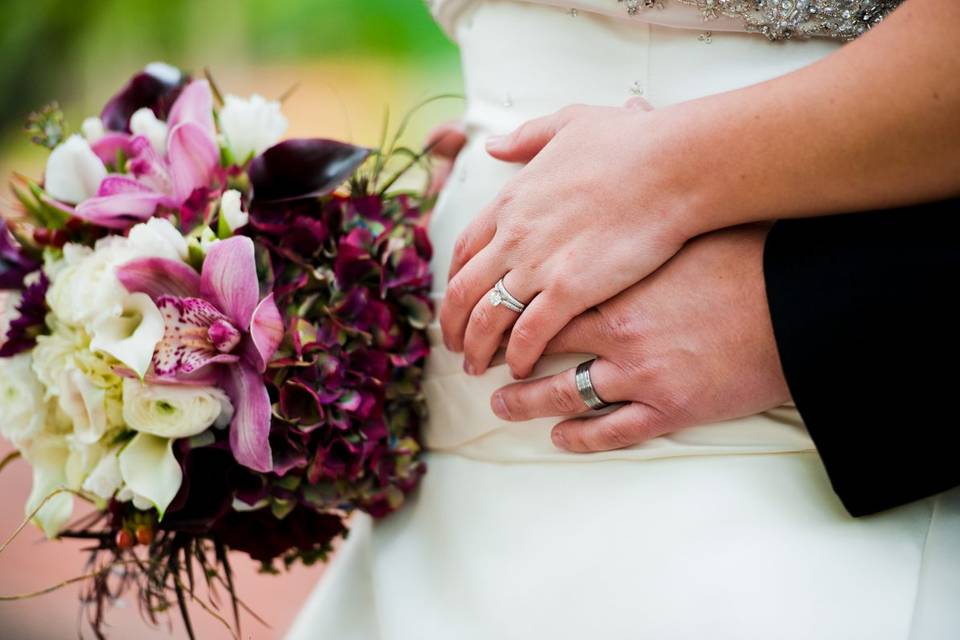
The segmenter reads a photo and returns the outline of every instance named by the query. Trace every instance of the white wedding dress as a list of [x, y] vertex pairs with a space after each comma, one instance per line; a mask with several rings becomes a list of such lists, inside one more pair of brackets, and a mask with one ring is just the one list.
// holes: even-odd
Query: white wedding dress
[[[735, 421], [693, 428], [624, 450], [586, 455], [563, 453], [552, 446], [548, 433], [555, 419], [512, 424], [499, 421], [489, 409], [490, 392], [512, 380], [502, 360], [479, 379], [463, 374], [460, 355], [448, 353], [435, 338], [426, 383], [430, 409], [428, 475], [405, 509], [375, 525], [362, 515], [289, 633], [289, 640], [662, 639], [944, 640], [960, 638], [960, 492], [954, 491], [872, 517], [854, 519], [843, 510], [797, 413], [790, 408]], [[434, 0], [435, 15], [461, 47], [468, 102], [466, 121], [470, 135], [431, 223], [439, 299], [455, 237], [518, 168], [487, 157], [483, 140], [571, 103], [618, 105], [639, 94], [658, 107], [755, 83], [809, 64], [842, 45], [835, 39], [819, 38], [772, 43], [761, 35], [743, 32], [740, 21], [724, 18], [704, 25], [696, 7], [674, 4], [630, 14], [618, 0]], [[552, 373], [574, 366], [585, 357], [546, 357], [537, 373]]]

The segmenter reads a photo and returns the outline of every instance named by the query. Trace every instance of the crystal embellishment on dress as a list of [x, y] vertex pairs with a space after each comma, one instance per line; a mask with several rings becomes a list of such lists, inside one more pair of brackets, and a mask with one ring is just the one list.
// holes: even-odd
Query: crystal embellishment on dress
[[[724, 16], [742, 19], [748, 31], [761, 33], [771, 40], [825, 36], [848, 40], [855, 38], [880, 21], [900, 4], [903, 0], [672, 0], [678, 3], [697, 7], [705, 20], [711, 20]], [[626, 7], [627, 14], [634, 15], [645, 9], [662, 8], [666, 0], [615, 0]]]

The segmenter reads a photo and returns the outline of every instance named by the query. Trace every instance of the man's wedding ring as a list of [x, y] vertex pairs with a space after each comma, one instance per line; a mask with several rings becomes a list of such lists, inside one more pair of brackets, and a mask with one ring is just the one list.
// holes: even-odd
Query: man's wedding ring
[[591, 380], [590, 369], [596, 359], [580, 363], [576, 370], [575, 378], [577, 389], [581, 398], [589, 409], [596, 410], [605, 408], [609, 405], [600, 398], [595, 389]]
[[488, 298], [491, 305], [495, 307], [499, 306], [503, 306], [516, 313], [522, 313], [526, 306], [511, 294], [507, 290], [504, 284], [503, 278], [501, 278], [489, 293]]

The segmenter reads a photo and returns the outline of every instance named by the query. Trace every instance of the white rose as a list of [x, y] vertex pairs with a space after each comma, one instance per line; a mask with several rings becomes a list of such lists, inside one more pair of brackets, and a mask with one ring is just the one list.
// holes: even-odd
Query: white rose
[[163, 121], [159, 120], [154, 113], [149, 107], [144, 107], [134, 112], [131, 116], [129, 125], [131, 132], [135, 135], [141, 135], [147, 138], [153, 148], [161, 155], [166, 154], [166, 145], [168, 130], [167, 124]]
[[11, 322], [19, 316], [17, 309], [22, 297], [19, 292], [6, 290], [0, 290], [0, 347], [2, 347], [6, 341]]
[[0, 434], [21, 449], [40, 434], [44, 427], [46, 416], [45, 389], [32, 369], [32, 358], [30, 353], [23, 353], [11, 358], [0, 358]]
[[89, 143], [82, 136], [74, 134], [54, 149], [48, 158], [45, 173], [44, 187], [47, 193], [55, 199], [66, 203], [77, 204], [95, 196], [102, 181], [107, 175], [107, 170], [103, 163], [91, 148]]
[[232, 232], [248, 224], [249, 220], [249, 214], [241, 210], [241, 195], [239, 191], [231, 189], [224, 192], [221, 198], [220, 213], [230, 231]]
[[52, 283], [47, 294], [47, 302], [56, 316], [67, 323], [84, 327], [89, 332], [93, 322], [104, 316], [119, 316], [123, 314], [125, 299], [129, 294], [116, 276], [117, 268], [135, 259], [154, 257], [183, 261], [187, 254], [187, 242], [170, 222], [164, 219], [154, 218], [147, 222], [136, 225], [130, 230], [128, 237], [109, 236], [98, 241], [93, 250], [79, 245], [67, 244], [64, 248], [64, 261], [44, 267]]
[[172, 439], [189, 437], [201, 433], [213, 425], [224, 426], [230, 422], [234, 409], [229, 399], [223, 391], [214, 387], [200, 387], [184, 385], [150, 385], [131, 379], [125, 379], [123, 387], [123, 416], [128, 427], [136, 431]]
[[86, 480], [100, 463], [107, 451], [107, 447], [102, 443], [87, 444], [79, 441], [75, 436], [67, 436], [68, 452], [65, 469], [66, 486], [72, 490], [79, 491], [83, 486]]
[[69, 368], [61, 372], [59, 383], [59, 406], [72, 423], [74, 433], [78, 442], [84, 444], [95, 444], [109, 429], [106, 405], [106, 390], [95, 385], [82, 371], [71, 365]]
[[102, 121], [99, 117], [93, 116], [85, 119], [84, 120], [81, 125], [81, 131], [83, 135], [90, 144], [94, 144], [106, 135], [105, 127]]
[[[122, 407], [122, 380], [113, 369], [115, 362], [89, 349], [90, 340], [82, 329], [70, 327], [54, 320], [51, 327], [52, 331], [50, 335], [39, 336], [33, 352], [33, 370], [46, 391], [46, 396], [56, 409], [47, 417], [48, 430], [57, 427], [58, 422], [66, 422], [65, 428], [69, 430], [71, 421], [79, 417], [86, 430], [80, 428], [89, 440], [93, 434], [123, 426]], [[93, 418], [106, 417], [106, 429]], [[94, 397], [100, 398], [102, 392], [102, 403], [98, 405], [92, 401]], [[61, 404], [67, 405], [68, 411], [59, 408]]]
[[114, 449], [101, 457], [99, 461], [83, 482], [82, 486], [83, 490], [105, 500], [109, 499], [122, 488], [123, 483], [118, 458], [118, 450]]
[[231, 95], [225, 96], [225, 103], [219, 114], [220, 129], [237, 162], [244, 162], [252, 155], [258, 154], [278, 142], [287, 129], [288, 122], [281, 112], [281, 104], [276, 101], [268, 101], [261, 96], [255, 94], [246, 99]]

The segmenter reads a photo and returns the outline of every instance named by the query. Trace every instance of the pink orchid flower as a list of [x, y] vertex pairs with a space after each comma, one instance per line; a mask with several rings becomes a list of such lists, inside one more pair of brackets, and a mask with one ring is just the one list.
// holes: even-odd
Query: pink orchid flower
[[151, 217], [159, 206], [176, 210], [186, 203], [197, 190], [208, 189], [219, 169], [220, 155], [213, 118], [213, 97], [208, 81], [200, 80], [187, 85], [171, 108], [167, 124], [169, 130], [165, 153], [162, 157], [143, 135], [128, 137], [124, 134], [111, 134], [109, 139], [101, 142], [110, 146], [110, 150], [98, 149], [98, 155], [115, 154], [116, 149], [122, 149], [130, 158], [129, 164], [130, 174], [112, 174], [103, 179], [95, 196], [79, 204], [74, 211], [74, 216], [108, 228], [123, 229]]
[[262, 375], [284, 336], [283, 322], [272, 293], [260, 300], [253, 242], [247, 237], [235, 236], [212, 245], [208, 252], [199, 275], [185, 263], [159, 258], [144, 258], [127, 263], [118, 270], [118, 278], [131, 293], [143, 292], [152, 298], [164, 317], [164, 334], [154, 353], [153, 366], [157, 378], [175, 380], [182, 375], [187, 383], [201, 369], [211, 368], [217, 384], [223, 388], [234, 405], [235, 412], [230, 427], [230, 447], [238, 462], [256, 471], [269, 472], [273, 467], [269, 437], [272, 405]]

